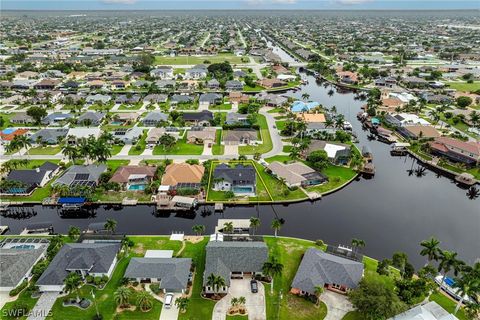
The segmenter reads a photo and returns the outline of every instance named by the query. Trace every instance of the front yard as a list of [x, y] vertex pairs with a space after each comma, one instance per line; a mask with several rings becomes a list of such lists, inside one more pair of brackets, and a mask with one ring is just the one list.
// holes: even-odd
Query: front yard
[[177, 141], [175, 145], [171, 148], [165, 148], [161, 145], [155, 146], [153, 150], [153, 155], [201, 155], [203, 151], [204, 145], [202, 144], [191, 144], [186, 141], [186, 134], [185, 137]]
[[273, 145], [268, 127], [267, 121], [264, 115], [258, 114], [257, 117], [257, 122], [260, 128], [260, 135], [263, 143], [257, 146], [252, 145], [244, 146], [239, 146], [238, 150], [240, 155], [252, 155], [256, 153], [262, 154], [270, 151], [273, 147]]

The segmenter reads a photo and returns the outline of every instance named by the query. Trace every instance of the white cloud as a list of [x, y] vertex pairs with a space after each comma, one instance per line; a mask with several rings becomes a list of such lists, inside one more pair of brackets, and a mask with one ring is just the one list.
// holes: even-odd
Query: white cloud
[[373, 0], [334, 0], [334, 2], [335, 2], [342, 5], [355, 5], [362, 4], [370, 2], [373, 2]]
[[109, 4], [125, 4], [127, 5], [134, 4], [139, 0], [101, 0], [102, 3]]

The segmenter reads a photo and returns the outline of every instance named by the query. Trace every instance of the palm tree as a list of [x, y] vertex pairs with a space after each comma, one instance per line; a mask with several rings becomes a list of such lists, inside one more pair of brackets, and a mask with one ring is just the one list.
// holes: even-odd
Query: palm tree
[[108, 219], [105, 224], [104, 227], [106, 230], [111, 232], [114, 233], [117, 225], [117, 222], [113, 219]]
[[[122, 240], [121, 245], [122, 243], [122, 247], [125, 253], [125, 256], [128, 256], [128, 250], [130, 246], [131, 242], [129, 238], [128, 237], [124, 237]], [[133, 242], [132, 243], [133, 245]]]
[[64, 280], [65, 287], [65, 291], [70, 294], [76, 291], [77, 295], [76, 299], [78, 303], [80, 300], [78, 293], [78, 289], [79, 286], [81, 282], [81, 278], [79, 274], [75, 272], [70, 272]]
[[455, 275], [457, 275], [459, 270], [462, 265], [464, 265], [464, 262], [457, 259], [457, 254], [456, 252], [446, 251], [441, 250], [439, 255], [439, 259], [438, 272], [443, 271], [444, 273], [442, 278], [441, 285], [443, 285], [443, 284], [448, 272], [449, 272], [453, 269]]
[[255, 235], [255, 233], [257, 230], [257, 229], [260, 225], [260, 219], [255, 217], [251, 217], [250, 220], [250, 228], [254, 229], [253, 230], [253, 235]]
[[207, 283], [206, 281], [207, 286], [208, 286], [212, 287], [215, 295], [218, 295], [219, 289], [221, 287], [225, 287], [226, 285], [226, 283], [222, 276], [217, 276], [212, 273], [207, 278]]
[[180, 297], [175, 300], [175, 304], [179, 310], [180, 312], [184, 313], [186, 311], [189, 301], [190, 300], [186, 297]]
[[474, 110], [469, 115], [470, 120], [474, 127], [478, 127], [480, 122], [480, 113], [479, 113]]
[[361, 247], [365, 247], [366, 244], [364, 240], [360, 239], [353, 238], [351, 241], [352, 247], [354, 247], [355, 251], [359, 252], [358, 251], [358, 249]]
[[453, 287], [458, 289], [457, 293], [460, 295], [460, 299], [458, 302], [454, 311], [454, 315], [457, 313], [464, 300], [464, 296], [475, 296], [480, 293], [480, 280], [474, 276], [474, 272], [464, 272], [461, 277], [455, 278]]
[[203, 225], [194, 225], [192, 228], [192, 230], [197, 236], [202, 235], [205, 231], [205, 226]]
[[245, 306], [246, 302], [246, 298], [244, 296], [240, 296], [238, 299], [238, 304], [242, 306]]
[[132, 293], [130, 289], [125, 286], [120, 286], [114, 293], [114, 299], [118, 306], [123, 307], [128, 307], [129, 305], [130, 298], [131, 294]]
[[32, 145], [30, 141], [26, 136], [22, 135], [23, 136], [16, 136], [12, 139], [11, 143], [13, 143], [15, 147], [20, 149], [20, 150], [24, 148], [26, 149], [25, 154], [28, 154], [28, 150], [31, 146]]
[[440, 249], [439, 248], [440, 241], [433, 237], [428, 240], [424, 240], [419, 244], [424, 248], [420, 251], [420, 255], [425, 256], [427, 256], [427, 262], [425, 265], [429, 264], [434, 260], [438, 259]]
[[233, 233], [234, 229], [233, 224], [232, 222], [225, 222], [223, 228], [223, 232], [226, 233]]
[[146, 291], [140, 291], [137, 295], [137, 306], [144, 312], [145, 312], [151, 309], [153, 305], [152, 298], [152, 296]]
[[87, 165], [89, 162], [92, 146], [86, 138], [82, 138], [78, 141], [77, 146], [78, 144], [78, 153], [81, 157], [85, 158]]
[[274, 232], [276, 238], [277, 236], [278, 231], [281, 229], [282, 224], [280, 220], [278, 219], [273, 219], [271, 224], [271, 228], [274, 229]]
[[321, 295], [324, 291], [324, 287], [320, 286], [315, 286], [314, 291], [314, 293], [317, 298], [316, 304], [318, 305], [320, 302], [320, 297]]
[[300, 149], [298, 147], [294, 146], [293, 146], [290, 151], [289, 156], [290, 158], [294, 159], [298, 159], [298, 158], [300, 155]]
[[72, 163], [75, 163], [76, 157], [77, 159], [78, 153], [77, 148], [70, 144], [66, 143], [62, 150], [63, 155], [67, 157]]
[[272, 256], [270, 256], [269, 260], [264, 263], [262, 269], [263, 274], [270, 277], [271, 279], [271, 292], [273, 295], [273, 285], [274, 277], [281, 274], [283, 271], [283, 264], [282, 264], [278, 261], [276, 257]]
[[238, 305], [239, 303], [238, 298], [234, 297], [231, 299], [231, 306], [234, 307]]
[[310, 97], [311, 96], [307, 93], [303, 93], [301, 97], [303, 101], [304, 100], [308, 100]]
[[81, 231], [79, 227], [74, 226], [70, 226], [68, 233], [68, 235], [72, 240], [76, 238], [80, 235]]
[[333, 120], [329, 117], [325, 120], [325, 127], [328, 128], [333, 126], [334, 124]]

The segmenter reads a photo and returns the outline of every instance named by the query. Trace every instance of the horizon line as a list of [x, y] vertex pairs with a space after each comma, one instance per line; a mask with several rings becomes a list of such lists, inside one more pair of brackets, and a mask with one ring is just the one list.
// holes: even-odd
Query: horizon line
[[13, 11], [25, 11], [29, 12], [34, 11], [40, 11], [44, 12], [51, 11], [409, 11], [407, 12], [417, 11], [480, 11], [480, 8], [476, 9], [457, 8], [431, 9], [368, 9], [360, 8], [356, 9], [350, 8], [343, 9], [339, 8], [333, 9], [290, 9], [292, 8], [278, 9], [255, 8], [249, 9], [147, 9], [120, 8], [116, 9], [4, 9], [0, 10], [0, 12]]

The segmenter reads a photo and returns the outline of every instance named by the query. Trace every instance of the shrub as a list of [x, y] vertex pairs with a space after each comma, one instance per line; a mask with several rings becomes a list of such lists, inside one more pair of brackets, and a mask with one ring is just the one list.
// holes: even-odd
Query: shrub
[[101, 284], [102, 282], [102, 278], [98, 276], [96, 277], [94, 277], [94, 284], [97, 286]]
[[90, 275], [87, 275], [85, 279], [87, 283], [93, 283], [94, 279], [94, 277]]
[[315, 242], [316, 245], [322, 247], [325, 245], [324, 241], [320, 239], [317, 239]]
[[156, 284], [151, 284], [150, 287], [151, 291], [155, 293], [155, 294], [159, 294], [162, 290], [160, 289], [159, 284], [154, 283]]
[[15, 288], [13, 289], [9, 292], [9, 296], [13, 297], [20, 293], [21, 291], [27, 287], [28, 283], [27, 279], [26, 281], [25, 279], [22, 283]]
[[132, 286], [136, 287], [140, 284], [139, 283], [138, 281], [134, 281], [132, 284]]
[[30, 307], [26, 304], [23, 302], [16, 301], [12, 306], [9, 312], [8, 313], [12, 316], [16, 318], [19, 318], [26, 315], [30, 311]]

